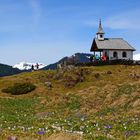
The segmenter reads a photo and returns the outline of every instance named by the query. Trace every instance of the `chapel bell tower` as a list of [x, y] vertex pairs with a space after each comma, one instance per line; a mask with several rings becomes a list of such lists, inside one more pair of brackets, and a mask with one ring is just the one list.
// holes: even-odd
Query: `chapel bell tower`
[[101, 20], [99, 22], [98, 32], [96, 33], [97, 37], [97, 38], [99, 41], [103, 41], [104, 39], [104, 34], [105, 34], [102, 27]]

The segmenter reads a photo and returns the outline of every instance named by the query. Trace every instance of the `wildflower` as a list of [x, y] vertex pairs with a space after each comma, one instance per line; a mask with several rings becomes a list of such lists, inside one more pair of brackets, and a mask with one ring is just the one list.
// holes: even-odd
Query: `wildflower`
[[84, 121], [86, 119], [83, 117], [82, 116], [81, 121]]
[[124, 135], [127, 137], [129, 136], [136, 135], [138, 133], [135, 131], [126, 131]]
[[140, 118], [136, 118], [134, 119], [138, 121], [139, 119]]
[[23, 132], [24, 131], [27, 131], [27, 128], [26, 127], [22, 127]]
[[84, 126], [80, 126], [80, 130], [83, 130], [84, 128]]
[[44, 131], [38, 131], [37, 134], [42, 135], [46, 134], [45, 133]]
[[73, 124], [71, 122], [67, 122], [69, 123], [67, 124], [71, 126]]
[[104, 128], [107, 129], [111, 129], [113, 127], [110, 125], [105, 125]]
[[99, 131], [100, 129], [98, 126], [97, 130]]
[[73, 131], [73, 133], [82, 135], [84, 133], [81, 131]]
[[92, 132], [88, 133], [91, 135], [92, 135]]
[[98, 127], [99, 124], [97, 122], [95, 126]]
[[12, 130], [15, 130], [15, 128], [12, 128]]
[[127, 123], [123, 123], [123, 126], [127, 125], [125, 124]]
[[16, 126], [12, 127], [15, 128], [16, 128]]
[[31, 129], [35, 128], [33, 127], [32, 125]]
[[126, 125], [125, 127], [124, 125], [124, 129], [127, 129]]

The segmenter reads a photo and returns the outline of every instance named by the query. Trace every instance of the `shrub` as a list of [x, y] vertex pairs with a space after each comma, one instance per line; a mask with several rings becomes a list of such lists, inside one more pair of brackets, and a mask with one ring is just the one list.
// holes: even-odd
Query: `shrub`
[[2, 90], [2, 92], [9, 93], [13, 94], [11, 95], [16, 95], [27, 94], [27, 93], [32, 91], [37, 87], [31, 83], [15, 83], [14, 85], [9, 87]]

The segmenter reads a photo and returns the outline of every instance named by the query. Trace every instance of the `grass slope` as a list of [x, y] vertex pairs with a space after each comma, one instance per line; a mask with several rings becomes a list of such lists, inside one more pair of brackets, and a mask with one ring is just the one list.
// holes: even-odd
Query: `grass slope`
[[[68, 140], [88, 139], [91, 140], [121, 139], [136, 140], [140, 139], [140, 66], [125, 66], [119, 65], [117, 66], [84, 67], [66, 69], [68, 70], [50, 71], [44, 71], [28, 72], [8, 77], [0, 78], [0, 138], [3, 140], [9, 136], [15, 136], [22, 140], [35, 139], [63, 140], [64, 138]], [[2, 92], [2, 89], [13, 85], [16, 83], [30, 82], [36, 85], [36, 89], [32, 92], [28, 94], [15, 96], [8, 94]]]

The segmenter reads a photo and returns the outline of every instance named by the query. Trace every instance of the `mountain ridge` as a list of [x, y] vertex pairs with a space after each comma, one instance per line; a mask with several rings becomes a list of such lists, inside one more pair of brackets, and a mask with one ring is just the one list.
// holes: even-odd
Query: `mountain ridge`
[[0, 77], [7, 76], [8, 76], [21, 73], [22, 71], [16, 68], [14, 68], [11, 66], [4, 64], [0, 64]]
[[56, 69], [58, 64], [72, 61], [75, 61], [75, 63], [85, 63], [90, 62], [90, 59], [89, 59], [92, 54], [86, 53], [75, 53], [74, 55], [67, 57], [69, 56], [64, 57], [58, 61], [52, 64], [50, 64], [43, 68], [43, 70]]

